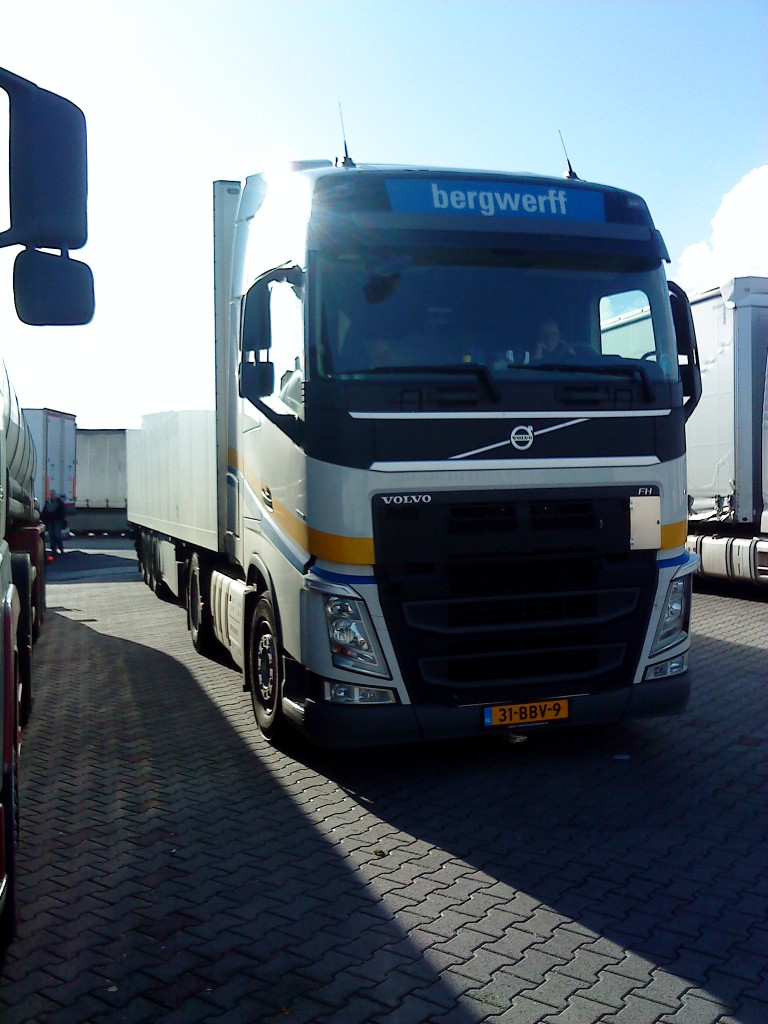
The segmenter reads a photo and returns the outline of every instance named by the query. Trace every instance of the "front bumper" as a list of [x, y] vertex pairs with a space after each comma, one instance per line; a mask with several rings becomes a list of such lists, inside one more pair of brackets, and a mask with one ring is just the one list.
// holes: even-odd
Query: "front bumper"
[[294, 704], [284, 705], [287, 715], [310, 741], [320, 747], [337, 749], [408, 744], [451, 739], [487, 738], [507, 732], [519, 733], [545, 729], [614, 724], [624, 720], [680, 714], [687, 705], [691, 688], [691, 671], [673, 678], [638, 684], [611, 692], [581, 696], [562, 695], [569, 699], [570, 713], [567, 721], [490, 728], [484, 725], [483, 705], [448, 708], [418, 705], [349, 706], [332, 704], [308, 699], [301, 710]]

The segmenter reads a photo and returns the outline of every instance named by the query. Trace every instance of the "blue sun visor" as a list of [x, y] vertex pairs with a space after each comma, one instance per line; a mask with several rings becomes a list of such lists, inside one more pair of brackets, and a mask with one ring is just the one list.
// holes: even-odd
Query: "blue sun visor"
[[598, 191], [581, 188], [544, 186], [532, 183], [513, 183], [491, 180], [466, 180], [390, 179], [385, 183], [393, 212], [446, 214], [489, 219], [512, 218], [557, 221], [605, 222], [606, 218], [604, 194]]

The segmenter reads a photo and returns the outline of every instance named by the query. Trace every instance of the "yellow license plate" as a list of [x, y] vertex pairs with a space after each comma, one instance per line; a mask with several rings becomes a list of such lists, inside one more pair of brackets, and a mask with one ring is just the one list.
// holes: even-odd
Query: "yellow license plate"
[[569, 715], [569, 703], [567, 699], [558, 699], [554, 700], [541, 701], [518, 704], [487, 707], [484, 710], [484, 725], [489, 726], [511, 726], [530, 725], [550, 721], [567, 719]]

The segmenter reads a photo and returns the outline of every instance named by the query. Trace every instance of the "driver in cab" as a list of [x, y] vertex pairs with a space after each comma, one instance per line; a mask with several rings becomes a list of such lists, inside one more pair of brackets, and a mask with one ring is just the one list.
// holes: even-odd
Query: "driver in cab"
[[537, 334], [536, 341], [531, 354], [531, 362], [557, 362], [575, 354], [575, 350], [563, 340], [558, 322], [551, 317], [544, 320], [540, 325]]

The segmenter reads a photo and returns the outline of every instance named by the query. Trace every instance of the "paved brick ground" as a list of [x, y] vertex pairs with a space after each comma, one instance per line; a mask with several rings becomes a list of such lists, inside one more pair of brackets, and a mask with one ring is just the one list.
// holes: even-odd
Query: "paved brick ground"
[[766, 809], [768, 619], [765, 602], [714, 593], [696, 595], [696, 690], [687, 715], [605, 732], [541, 734], [523, 744], [461, 744], [343, 756], [271, 749], [258, 737], [238, 672], [194, 654], [181, 608], [157, 600], [138, 580], [126, 552], [92, 544], [95, 549], [67, 556], [51, 570], [48, 624], [36, 652], [36, 707], [23, 750], [19, 935], [0, 970], [1, 1024], [155, 1024], [305, 1024], [476, 1024], [764, 1024], [768, 1019], [768, 816]]

